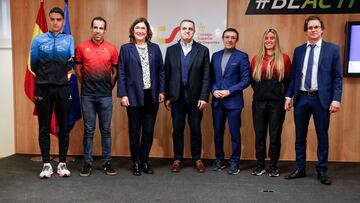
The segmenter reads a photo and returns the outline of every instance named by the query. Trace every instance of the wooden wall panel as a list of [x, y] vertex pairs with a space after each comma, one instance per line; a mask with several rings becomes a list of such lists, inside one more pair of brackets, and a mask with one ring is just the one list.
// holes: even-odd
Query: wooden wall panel
[[[261, 38], [264, 31], [269, 28], [274, 28], [279, 32], [282, 50], [292, 58], [294, 48], [306, 41], [306, 37], [303, 31], [303, 22], [307, 15], [244, 15], [249, 1], [244, 1], [228, 0], [228, 26], [237, 28], [240, 33], [240, 39], [238, 43], [238, 48], [248, 53], [251, 58], [256, 54], [259, 47]], [[356, 78], [343, 78], [343, 94], [341, 111], [331, 116], [331, 120], [329, 132], [330, 142], [329, 160], [346, 161], [360, 161], [360, 133], [359, 128], [360, 120], [360, 106], [355, 104], [360, 103], [360, 80]], [[360, 20], [360, 14], [339, 14], [337, 15], [320, 15], [325, 24], [324, 39], [340, 45], [343, 52], [345, 41], [344, 33], [346, 21], [355, 20]], [[282, 142], [281, 159], [295, 159], [295, 154], [294, 146], [295, 140], [295, 135], [293, 119], [293, 111], [286, 114], [282, 137]], [[245, 92], [245, 107], [243, 115], [243, 139], [245, 145], [249, 144], [253, 146], [254, 140], [251, 118], [251, 101], [252, 91], [249, 87]], [[310, 160], [317, 160], [316, 150], [317, 146], [315, 128], [311, 119], [308, 136], [307, 158]], [[245, 158], [254, 158], [254, 149], [243, 150], [243, 155], [249, 155]]]
[[[19, 0], [11, 1], [12, 29], [14, 55], [13, 59], [14, 63], [14, 82], [15, 102], [15, 119], [16, 149], [16, 153], [39, 153], [38, 140], [38, 130], [37, 117], [32, 115], [33, 105], [25, 96], [23, 88], [23, 84], [26, 64], [30, 47], [32, 34], [39, 4], [39, 0], [31, 0], [27, 1]], [[90, 28], [91, 19], [96, 16], [103, 16], [107, 21], [107, 28], [106, 39], [118, 47], [122, 44], [128, 42], [128, 29], [135, 18], [139, 16], [147, 16], [147, 0], [123, 0], [119, 1], [115, 0], [100, 1], [96, 0], [79, 0], [73, 1], [69, 0], [69, 7], [71, 30], [77, 45], [81, 41], [89, 39], [91, 35]], [[129, 151], [127, 135], [127, 121], [126, 113], [120, 105], [118, 98], [114, 97], [114, 109], [112, 126], [114, 138], [113, 139], [114, 144], [113, 151], [114, 155], [128, 155]], [[83, 123], [81, 119], [71, 132], [69, 154], [82, 154], [82, 139]], [[45, 11], [46, 15], [51, 8], [55, 6], [63, 8], [65, 2], [61, 0], [47, 0], [45, 3]], [[100, 138], [98, 128], [95, 135], [94, 150], [94, 154], [101, 154]], [[57, 142], [57, 138], [51, 135], [51, 153], [58, 153]], [[114, 96], [117, 92], [114, 90]]]
[[[38, 154], [39, 150], [37, 138], [38, 130], [36, 117], [32, 115], [33, 105], [25, 96], [23, 88], [23, 83], [33, 28], [39, 4], [37, 0], [11, 0], [14, 77], [15, 123], [16, 145], [16, 153]], [[118, 47], [128, 41], [128, 29], [133, 20], [139, 16], [147, 16], [147, 0], [108, 0], [104, 1], [92, 0], [69, 0], [70, 21], [73, 35], [77, 43], [90, 38], [90, 22], [93, 16], [103, 16], [108, 22], [106, 39]], [[294, 48], [306, 40], [305, 35], [302, 29], [304, 18], [308, 15], [280, 15], [260, 16], [256, 15], [248, 16], [244, 15], [249, 1], [228, 0], [228, 26], [237, 28], [240, 33], [240, 38], [237, 47], [248, 53], [250, 58], [254, 56], [259, 48], [261, 36], [264, 30], [271, 27], [277, 29], [280, 35], [282, 50], [292, 58]], [[330, 149], [329, 160], [344, 161], [360, 161], [360, 99], [360, 80], [355, 78], [344, 78], [342, 108], [340, 112], [331, 116], [331, 122], [329, 131], [330, 137]], [[129, 156], [127, 117], [125, 109], [121, 106], [114, 89], [114, 104], [112, 124], [113, 142], [113, 156]], [[157, 119], [153, 148], [150, 155], [154, 157], [172, 157], [172, 143], [171, 134], [172, 130], [170, 113], [161, 105]], [[251, 88], [246, 88], [245, 93], [245, 107], [242, 114], [242, 159], [254, 159], [255, 155], [251, 108], [252, 94]], [[342, 14], [340, 15], [321, 15], [325, 23], [324, 39], [338, 44], [344, 49], [344, 30], [345, 22], [349, 20], [360, 20], [360, 14]], [[293, 111], [287, 113], [283, 129], [281, 159], [288, 160], [294, 160], [294, 136]], [[205, 158], [214, 158], [212, 119], [210, 104], [205, 111], [202, 125], [203, 135], [203, 153]], [[71, 134], [69, 154], [76, 155], [82, 155], [82, 138], [83, 124], [82, 120], [77, 122]], [[311, 123], [309, 127], [308, 144], [308, 160], [316, 160], [316, 137], [314, 125]], [[63, 7], [63, 0], [47, 0], [45, 6], [46, 13], [54, 6]], [[94, 154], [98, 156], [101, 152], [99, 129], [97, 129], [94, 141]], [[189, 130], [187, 126], [185, 138], [185, 156], [190, 158]], [[225, 151], [228, 156], [231, 149], [228, 129], [226, 130], [225, 141]], [[57, 154], [57, 140], [52, 135], [51, 153]]]

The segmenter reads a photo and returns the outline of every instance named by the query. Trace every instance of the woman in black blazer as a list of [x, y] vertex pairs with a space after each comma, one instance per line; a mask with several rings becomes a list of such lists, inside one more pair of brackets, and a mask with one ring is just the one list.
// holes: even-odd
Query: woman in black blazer
[[159, 103], [164, 101], [165, 83], [165, 76], [161, 51], [158, 45], [150, 42], [152, 34], [148, 21], [144, 18], [140, 17], [133, 22], [130, 28], [129, 33], [130, 43], [122, 45], [120, 49], [118, 71], [119, 75], [118, 80], [118, 97], [121, 97], [121, 105], [127, 109], [131, 158], [133, 162], [133, 175], [137, 176], [141, 175], [141, 171], [147, 174], [153, 174], [154, 172], [149, 165], [148, 160], [153, 140], [153, 134]]

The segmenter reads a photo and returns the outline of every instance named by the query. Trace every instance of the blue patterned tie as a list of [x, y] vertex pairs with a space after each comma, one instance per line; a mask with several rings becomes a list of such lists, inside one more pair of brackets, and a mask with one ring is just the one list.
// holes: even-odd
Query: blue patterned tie
[[309, 45], [311, 49], [310, 50], [309, 56], [308, 59], [307, 69], [305, 78], [305, 82], [304, 86], [307, 91], [311, 90], [311, 86], [312, 72], [314, 57], [314, 47], [315, 49], [316, 45], [310, 45], [312, 44]]

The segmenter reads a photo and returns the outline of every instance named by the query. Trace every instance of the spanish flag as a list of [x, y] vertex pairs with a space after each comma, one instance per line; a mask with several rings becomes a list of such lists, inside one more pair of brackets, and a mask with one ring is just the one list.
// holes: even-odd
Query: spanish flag
[[[26, 73], [24, 83], [24, 88], [26, 96], [33, 102], [34, 102], [34, 98], [35, 80], [35, 73], [31, 71], [30, 60], [30, 50], [26, 69]], [[42, 34], [48, 31], [45, 13], [44, 8], [44, 0], [40, 0], [40, 5], [37, 16], [32, 37], [33, 40], [37, 35], [38, 35]], [[55, 114], [53, 111], [51, 122], [51, 132], [53, 135], [57, 135], [57, 127]], [[38, 115], [35, 107], [34, 110], [34, 115]]]

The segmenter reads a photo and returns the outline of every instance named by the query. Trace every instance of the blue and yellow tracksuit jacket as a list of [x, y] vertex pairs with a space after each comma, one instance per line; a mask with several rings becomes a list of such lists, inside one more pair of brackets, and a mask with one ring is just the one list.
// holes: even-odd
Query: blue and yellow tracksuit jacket
[[32, 43], [30, 55], [30, 61], [31, 69], [36, 75], [35, 84], [39, 85], [43, 84], [58, 85], [67, 85], [71, 82], [68, 76], [69, 71], [71, 71], [72, 67], [73, 60], [74, 54], [74, 41], [73, 37], [62, 32], [55, 36], [52, 32], [48, 32], [35, 37]]

